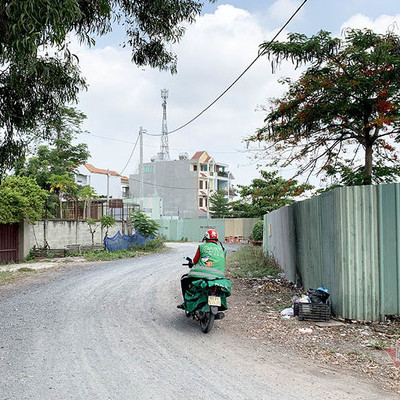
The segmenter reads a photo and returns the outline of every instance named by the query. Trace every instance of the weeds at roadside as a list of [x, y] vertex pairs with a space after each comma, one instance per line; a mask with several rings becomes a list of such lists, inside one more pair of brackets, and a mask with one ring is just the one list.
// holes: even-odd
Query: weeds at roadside
[[261, 246], [256, 246], [248, 245], [241, 248], [237, 251], [229, 255], [227, 261], [227, 269], [232, 277], [243, 278], [259, 278], [267, 276], [274, 276], [281, 272], [282, 272], [276, 261], [271, 257], [265, 256]]
[[29, 275], [33, 273], [36, 273], [36, 270], [26, 267], [24, 267], [14, 271], [5, 270], [7, 271], [0, 271], [0, 285], [4, 285], [10, 283], [19, 278]]
[[81, 254], [86, 260], [91, 261], [110, 261], [127, 258], [132, 258], [136, 256], [145, 254], [149, 254], [166, 250], [167, 248], [162, 240], [158, 238], [151, 240], [144, 245], [137, 245], [128, 250], [124, 249], [113, 252], [108, 252], [107, 250], [93, 251], [86, 251]]

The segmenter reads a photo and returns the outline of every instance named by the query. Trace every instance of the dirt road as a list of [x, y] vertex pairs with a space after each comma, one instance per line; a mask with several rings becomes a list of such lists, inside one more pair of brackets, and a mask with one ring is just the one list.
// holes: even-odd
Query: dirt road
[[179, 277], [186, 270], [181, 265], [183, 256], [194, 254], [194, 244], [174, 244], [171, 252], [108, 263], [92, 264], [48, 270], [16, 285], [0, 287], [0, 400], [11, 399], [81, 399], [277, 399], [393, 399], [398, 397], [383, 392], [363, 378], [342, 373], [329, 365], [321, 367], [287, 354], [283, 358], [280, 351], [265, 344], [230, 334], [229, 310], [224, 320], [216, 322], [213, 331], [207, 335], [202, 333], [197, 323], [187, 318], [175, 306], [180, 302]]

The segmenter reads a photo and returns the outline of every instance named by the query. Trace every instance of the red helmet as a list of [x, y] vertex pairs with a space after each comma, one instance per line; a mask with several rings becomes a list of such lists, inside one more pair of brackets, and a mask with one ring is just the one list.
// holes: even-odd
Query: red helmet
[[218, 240], [218, 236], [217, 231], [213, 229], [208, 229], [210, 230], [207, 230], [204, 236], [204, 240]]

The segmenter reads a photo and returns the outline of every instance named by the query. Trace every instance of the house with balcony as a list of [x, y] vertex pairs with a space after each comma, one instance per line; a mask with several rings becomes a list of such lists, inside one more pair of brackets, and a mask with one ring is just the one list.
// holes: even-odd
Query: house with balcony
[[[168, 218], [207, 218], [209, 214], [210, 198], [215, 191], [220, 190], [225, 191], [228, 199], [233, 175], [229, 172], [227, 164], [219, 163], [205, 151], [198, 151], [190, 159], [187, 153], [181, 154], [178, 160], [170, 160], [154, 161], [143, 164], [143, 198], [156, 197], [162, 199], [162, 216]], [[141, 177], [138, 173], [129, 176], [130, 197], [140, 198], [141, 188]]]

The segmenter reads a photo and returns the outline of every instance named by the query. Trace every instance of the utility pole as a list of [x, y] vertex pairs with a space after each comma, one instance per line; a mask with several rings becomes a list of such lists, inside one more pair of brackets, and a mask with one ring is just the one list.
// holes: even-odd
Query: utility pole
[[140, 126], [140, 133], [139, 131], [140, 139], [140, 163], [139, 167], [140, 183], [140, 208], [143, 212], [143, 205], [144, 187], [144, 183], [143, 178], [144, 180], [143, 171], [143, 135], [145, 131], [142, 126], [141, 128]]
[[111, 170], [107, 169], [107, 208], [106, 215], [110, 215], [110, 210], [109, 193], [109, 185], [110, 175], [110, 171]]

